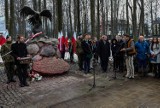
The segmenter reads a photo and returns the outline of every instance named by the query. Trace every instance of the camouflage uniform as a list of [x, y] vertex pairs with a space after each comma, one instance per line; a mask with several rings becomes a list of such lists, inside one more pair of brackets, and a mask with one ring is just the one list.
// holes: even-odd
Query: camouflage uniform
[[82, 40], [78, 39], [76, 43], [76, 52], [78, 56], [78, 63], [80, 72], [82, 69], [83, 71], [83, 67], [84, 57], [84, 52], [82, 48], [82, 44], [81, 46], [82, 42]]
[[[13, 81], [14, 71], [14, 57], [10, 54], [7, 55], [3, 57], [2, 58], [4, 62], [5, 67], [5, 71], [7, 74], [8, 81]], [[7, 42], [2, 46], [1, 51], [2, 56], [7, 53], [11, 51], [11, 44], [13, 43], [9, 42], [11, 43]]]

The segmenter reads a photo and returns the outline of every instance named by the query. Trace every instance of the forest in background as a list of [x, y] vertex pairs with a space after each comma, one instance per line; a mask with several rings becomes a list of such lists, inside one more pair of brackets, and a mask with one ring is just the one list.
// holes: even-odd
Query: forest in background
[[62, 31], [64, 35], [71, 37], [74, 32], [79, 33], [79, 32], [83, 33], [90, 32], [94, 38], [94, 36], [98, 37], [103, 34], [109, 35], [109, 36], [113, 37], [118, 34], [121, 35], [124, 33], [126, 33], [131, 35], [136, 38], [139, 34], [143, 34], [147, 36], [149, 35], [153, 36], [154, 26], [154, 21], [158, 20], [159, 18], [160, 1], [158, 0], [0, 0], [0, 15], [2, 16], [4, 15], [6, 19], [6, 27], [9, 31], [9, 34], [14, 37], [18, 34], [23, 34], [27, 35], [31, 34], [31, 27], [26, 20], [20, 16], [19, 11], [23, 6], [28, 6], [32, 8], [37, 11], [41, 11], [45, 9], [49, 9], [52, 14], [52, 21], [46, 20], [48, 19], [43, 18], [43, 29], [46, 35], [50, 37], [58, 37], [58, 32]]

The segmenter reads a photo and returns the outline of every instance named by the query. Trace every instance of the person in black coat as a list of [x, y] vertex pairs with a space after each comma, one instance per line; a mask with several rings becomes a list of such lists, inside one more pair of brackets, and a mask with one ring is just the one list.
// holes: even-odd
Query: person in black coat
[[119, 45], [118, 47], [118, 43], [116, 39], [112, 39], [111, 42], [111, 47], [113, 59], [113, 66], [114, 70], [117, 70], [118, 66], [118, 63], [117, 58], [118, 60], [117, 56], [117, 52]]
[[107, 71], [108, 64], [110, 53], [110, 43], [108, 41], [107, 36], [103, 35], [101, 40], [99, 41], [98, 48], [97, 47], [98, 54], [100, 58], [101, 63], [101, 67], [104, 73], [105, 72]]
[[117, 62], [117, 65], [119, 70], [117, 71], [123, 72], [124, 71], [124, 67], [125, 57], [124, 59], [125, 53], [120, 51], [120, 50], [124, 48], [125, 44], [125, 42], [123, 41], [121, 36], [116, 36], [117, 44], [118, 47], [117, 50], [116, 54], [117, 52], [117, 58], [116, 56], [117, 60], [116, 58]]
[[69, 48], [70, 60], [71, 63], [73, 63], [73, 58], [74, 60], [73, 56], [74, 52], [73, 54], [74, 47], [72, 42], [69, 42], [68, 44]]
[[82, 42], [82, 47], [84, 54], [84, 70], [85, 74], [89, 73], [90, 69], [90, 63], [92, 56], [92, 42], [88, 39], [90, 39], [90, 35], [89, 34], [85, 34], [84, 36], [84, 40]]
[[20, 62], [21, 58], [26, 57], [27, 57], [28, 54], [26, 44], [24, 42], [24, 36], [20, 35], [17, 37], [17, 42], [11, 45], [11, 47], [12, 53], [11, 53], [15, 60], [15, 63], [17, 67], [19, 82], [20, 80], [20, 85], [21, 87], [28, 86], [29, 86], [26, 80], [28, 75], [28, 74], [27, 70], [28, 66], [27, 64], [20, 64]]

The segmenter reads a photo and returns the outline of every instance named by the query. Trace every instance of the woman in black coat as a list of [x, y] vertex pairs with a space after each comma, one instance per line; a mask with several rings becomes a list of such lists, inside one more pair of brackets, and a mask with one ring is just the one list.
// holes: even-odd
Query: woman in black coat
[[113, 59], [113, 67], [115, 71], [118, 67], [117, 57], [118, 51], [118, 47], [119, 49], [118, 43], [116, 39], [112, 39], [111, 42], [111, 47]]

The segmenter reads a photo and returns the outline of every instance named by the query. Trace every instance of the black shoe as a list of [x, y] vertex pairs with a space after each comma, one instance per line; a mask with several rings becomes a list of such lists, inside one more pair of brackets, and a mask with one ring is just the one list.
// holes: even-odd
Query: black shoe
[[25, 83], [24, 86], [29, 86], [29, 84], [27, 83]]
[[16, 80], [12, 79], [11, 82], [16, 82]]
[[79, 71], [82, 71], [82, 69], [79, 69]]
[[7, 81], [7, 85], [8, 84], [12, 81]]
[[106, 70], [102, 70], [103, 73], [106, 73], [108, 71]]
[[84, 71], [84, 74], [87, 74], [87, 71]]
[[22, 84], [20, 84], [20, 87], [24, 87], [24, 85]]

